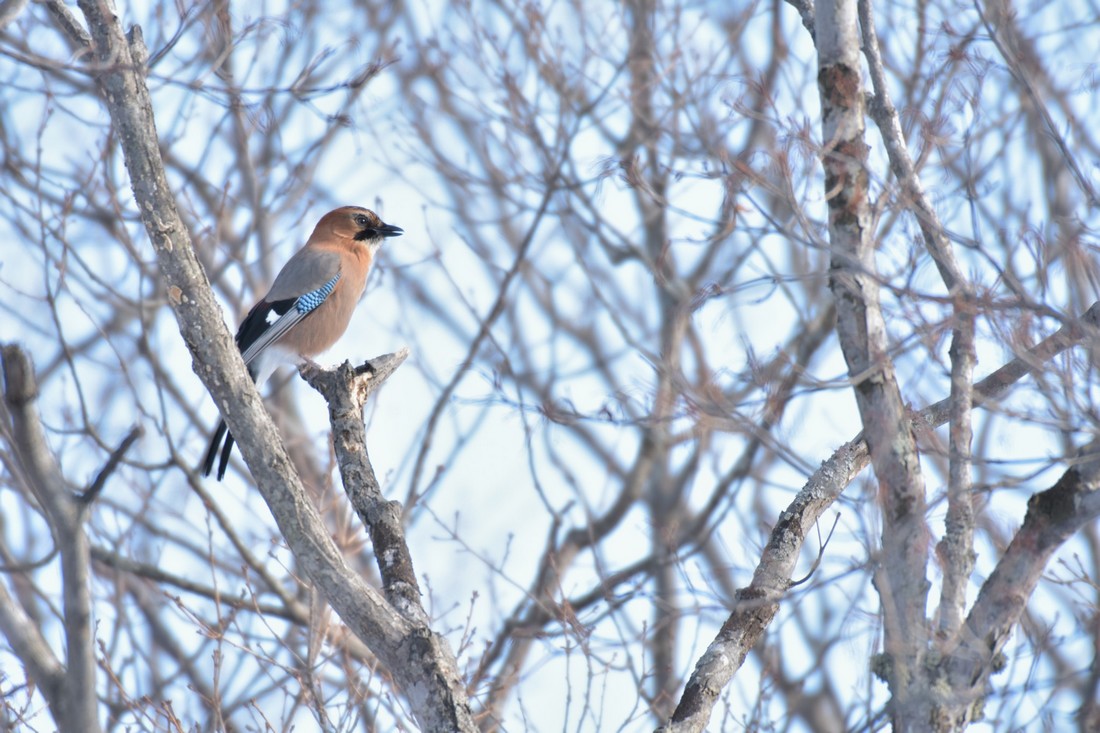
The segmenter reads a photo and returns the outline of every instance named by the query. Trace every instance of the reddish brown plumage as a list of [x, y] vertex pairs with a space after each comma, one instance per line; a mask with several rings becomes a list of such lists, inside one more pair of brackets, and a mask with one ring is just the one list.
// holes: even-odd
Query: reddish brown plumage
[[[345, 331], [364, 289], [374, 255], [385, 238], [402, 234], [401, 228], [384, 224], [378, 216], [368, 209], [349, 206], [333, 210], [322, 217], [304, 246], [293, 255], [277, 276], [268, 293], [250, 311], [237, 331], [236, 341], [254, 378], [266, 376], [267, 369], [259, 363], [274, 349], [301, 359], [310, 358], [330, 348]], [[204, 474], [209, 476], [224, 436], [217, 478], [223, 477], [234, 440], [221, 422], [213, 437], [204, 462]]]

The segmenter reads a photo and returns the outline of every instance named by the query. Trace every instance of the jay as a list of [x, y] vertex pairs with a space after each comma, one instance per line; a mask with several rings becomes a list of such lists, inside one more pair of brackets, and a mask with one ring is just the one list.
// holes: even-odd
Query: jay
[[[279, 273], [268, 292], [249, 312], [240, 325], [235, 338], [251, 376], [258, 384], [264, 382], [281, 360], [305, 361], [331, 347], [345, 332], [355, 307], [363, 293], [373, 258], [385, 239], [403, 234], [402, 228], [386, 224], [373, 212], [362, 207], [346, 206], [331, 211], [322, 217], [304, 246], [293, 255]], [[217, 480], [224, 478], [234, 442], [225, 422], [221, 420], [209, 445], [203, 465], [204, 475], [209, 476], [220, 451]]]

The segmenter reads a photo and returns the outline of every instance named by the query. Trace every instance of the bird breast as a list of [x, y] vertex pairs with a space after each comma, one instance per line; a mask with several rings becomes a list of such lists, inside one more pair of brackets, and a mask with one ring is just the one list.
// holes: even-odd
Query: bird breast
[[342, 268], [340, 279], [330, 295], [283, 338], [280, 346], [306, 357], [312, 357], [329, 349], [345, 331], [359, 300], [364, 292], [367, 272], [370, 266], [370, 255], [364, 252], [366, 261], [362, 267]]

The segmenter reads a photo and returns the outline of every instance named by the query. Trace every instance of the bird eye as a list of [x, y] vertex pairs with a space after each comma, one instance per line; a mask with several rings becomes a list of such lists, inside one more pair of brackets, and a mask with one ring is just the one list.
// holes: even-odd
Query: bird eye
[[360, 215], [356, 215], [355, 220], [357, 225], [361, 227], [366, 228], [369, 223], [367, 217], [361, 214]]

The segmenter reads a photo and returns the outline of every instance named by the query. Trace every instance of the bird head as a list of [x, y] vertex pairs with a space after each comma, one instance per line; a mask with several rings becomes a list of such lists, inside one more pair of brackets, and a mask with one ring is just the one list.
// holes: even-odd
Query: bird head
[[317, 225], [317, 231], [327, 233], [334, 236], [367, 243], [373, 249], [380, 245], [383, 239], [403, 234], [403, 229], [385, 223], [372, 210], [354, 206], [346, 206], [334, 210], [325, 215]]

